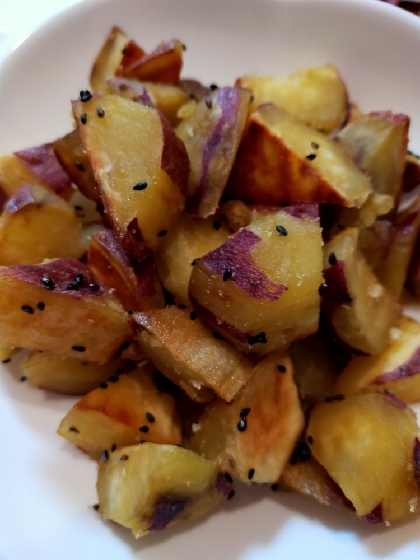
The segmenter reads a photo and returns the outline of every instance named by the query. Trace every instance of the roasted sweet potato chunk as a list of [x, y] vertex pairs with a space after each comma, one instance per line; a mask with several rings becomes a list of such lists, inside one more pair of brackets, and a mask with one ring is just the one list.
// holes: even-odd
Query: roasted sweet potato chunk
[[90, 81], [92, 88], [95, 93], [110, 93], [107, 84], [107, 80], [115, 75], [115, 72], [121, 62], [123, 49], [130, 40], [128, 36], [118, 27], [114, 26], [109, 33], [96, 58], [93, 65], [90, 77]]

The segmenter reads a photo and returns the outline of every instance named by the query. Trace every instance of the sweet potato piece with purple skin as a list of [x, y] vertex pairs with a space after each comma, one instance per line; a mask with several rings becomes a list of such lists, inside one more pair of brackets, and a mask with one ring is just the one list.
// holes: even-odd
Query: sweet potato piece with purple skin
[[276, 349], [285, 348], [295, 339], [306, 337], [318, 330], [319, 308], [319, 287], [323, 280], [321, 272], [322, 265], [321, 232], [319, 225], [317, 204], [291, 206], [275, 212], [260, 213], [251, 224], [234, 235], [222, 246], [206, 255], [194, 266], [189, 287], [190, 300], [197, 312], [206, 323], [242, 350], [264, 355]]
[[130, 78], [134, 78], [140, 81], [145, 81], [177, 85], [179, 83], [180, 75], [183, 65], [183, 45], [178, 39], [160, 43], [152, 53], [147, 54], [132, 40], [125, 46], [120, 64], [116, 71], [115, 75]]
[[198, 103], [196, 110], [190, 116], [183, 119], [176, 129], [176, 134], [185, 144], [191, 164], [191, 169], [188, 187], [186, 207], [187, 211], [195, 216], [204, 217], [214, 214], [217, 209], [222, 193], [226, 185], [246, 123], [250, 94], [246, 89], [225, 87], [214, 91]]
[[217, 462], [204, 459], [192, 451], [175, 446], [145, 443], [136, 446], [126, 447], [109, 454], [106, 462], [101, 461], [99, 466], [97, 487], [99, 502], [99, 511], [103, 518], [112, 520], [132, 530], [135, 537], [140, 537], [151, 531], [162, 530], [176, 522], [194, 518], [208, 513], [218, 505], [234, 495], [232, 480], [221, 472]]
[[92, 271], [103, 284], [113, 289], [116, 296], [121, 302], [125, 310], [144, 311], [165, 307], [164, 298], [162, 288], [156, 273], [154, 265], [150, 258], [139, 261], [128, 256], [121, 246], [112, 230], [103, 230], [93, 234], [87, 256], [87, 264]]
[[77, 401], [61, 422], [57, 433], [87, 453], [98, 461], [105, 449], [112, 452], [118, 447], [137, 444], [146, 441], [162, 444], [180, 444], [182, 440], [181, 423], [176, 408], [173, 397], [158, 390], [153, 381], [153, 368], [148, 365], [128, 373], [118, 368], [106, 381]]
[[233, 403], [229, 404], [218, 399], [207, 407], [199, 421], [193, 428], [193, 436], [190, 441], [191, 449], [210, 460], [219, 459], [225, 469], [244, 482], [274, 483], [278, 479], [295, 446], [304, 426], [304, 417], [301, 409], [296, 386], [294, 382], [292, 366], [289, 356], [282, 352], [275, 352], [266, 357], [255, 366], [253, 375], [244, 389], [238, 394]]
[[252, 376], [254, 362], [251, 358], [240, 353], [228, 343], [213, 335], [198, 318], [191, 316], [190, 311], [171, 306], [166, 308], [145, 313], [138, 313], [133, 316], [140, 328], [138, 339], [143, 351], [159, 370], [173, 382], [181, 387], [192, 399], [203, 402], [212, 401], [215, 392], [221, 399], [231, 402]]
[[[184, 193], [187, 186], [189, 170], [188, 158], [184, 145], [175, 135], [170, 125], [161, 113], [152, 108], [143, 106], [113, 95], [99, 97], [93, 97], [88, 101], [73, 101], [73, 109], [82, 141], [88, 154], [97, 181], [100, 186], [101, 195], [107, 217], [113, 225], [118, 238], [127, 252], [137, 257], [135, 241], [143, 239], [146, 246], [152, 250], [157, 250], [161, 244], [164, 237], [184, 207]], [[126, 246], [123, 239], [128, 235], [133, 242]], [[100, 108], [105, 113], [101, 118], [97, 115]]]
[[397, 208], [401, 192], [408, 141], [408, 132], [410, 120], [406, 115], [393, 113], [389, 111], [375, 112], [364, 115], [350, 123], [339, 132], [337, 137], [357, 165], [367, 173], [371, 181], [374, 190], [378, 193], [392, 195], [394, 202], [394, 208]]
[[366, 356], [354, 357], [343, 370], [331, 390], [331, 394], [352, 394], [363, 392], [392, 391], [399, 398], [408, 404], [420, 400], [420, 323], [408, 317], [402, 316], [391, 332], [391, 342], [380, 354], [373, 356]]
[[402, 189], [404, 192], [412, 190], [416, 186], [420, 185], [420, 156], [417, 155], [411, 152], [407, 151], [407, 157], [406, 155], [404, 174], [403, 173]]
[[328, 323], [335, 333], [336, 337], [346, 345], [362, 353], [371, 354], [379, 354], [389, 342], [390, 330], [401, 313], [401, 308], [396, 298], [381, 285], [367, 264], [358, 248], [358, 230], [354, 228], [347, 228], [329, 241], [324, 247], [324, 270], [325, 286], [323, 290], [323, 297], [322, 308]]
[[79, 357], [89, 361], [103, 363], [116, 357], [124, 343], [134, 338], [133, 331], [128, 322], [128, 317], [118, 301], [107, 288], [99, 284], [87, 266], [74, 259], [57, 259], [41, 265], [19, 265], [0, 268], [0, 339], [6, 346], [15, 346], [48, 351], [60, 356]]
[[285, 111], [271, 104], [261, 105], [250, 117], [226, 188], [226, 197], [266, 204], [279, 205], [283, 202], [298, 204], [304, 202], [329, 203], [349, 207], [361, 207], [373, 190], [368, 177], [359, 170], [341, 146], [325, 135], [312, 129]]
[[92, 67], [90, 78], [91, 87], [95, 93], [110, 93], [109, 89], [107, 85], [107, 80], [115, 75], [115, 72], [121, 62], [123, 49], [130, 40], [128, 36], [118, 27], [114, 26], [109, 33], [96, 58]]

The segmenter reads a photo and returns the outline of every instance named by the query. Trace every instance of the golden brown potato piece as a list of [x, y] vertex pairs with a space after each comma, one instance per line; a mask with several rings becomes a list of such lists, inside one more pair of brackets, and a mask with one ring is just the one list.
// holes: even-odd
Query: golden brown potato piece
[[241, 349], [259, 355], [265, 355], [276, 349], [285, 348], [295, 339], [306, 337], [318, 330], [319, 310], [319, 287], [323, 280], [321, 272], [322, 264], [322, 245], [317, 204], [305, 204], [259, 214], [248, 227], [242, 229], [234, 235], [222, 246], [204, 256], [193, 268], [189, 289], [191, 302], [202, 319], [212, 328]]
[[89, 361], [102, 363], [114, 359], [124, 343], [133, 338], [133, 332], [128, 323], [128, 317], [121, 305], [108, 289], [98, 284], [96, 279], [85, 265], [74, 259], [57, 259], [41, 265], [19, 265], [7, 267], [0, 267], [0, 339], [4, 345], [49, 351], [59, 356], [79, 357]]
[[193, 399], [206, 402], [211, 401], [215, 393], [227, 402], [232, 401], [252, 375], [253, 361], [217, 336], [213, 335], [192, 312], [172, 306], [165, 309], [132, 315], [141, 328], [138, 339], [144, 352], [159, 370], [171, 380], [182, 388]]
[[108, 35], [95, 60], [91, 70], [90, 81], [92, 88], [95, 93], [110, 93], [107, 84], [107, 80], [115, 75], [115, 72], [121, 62], [123, 49], [130, 40], [128, 36], [118, 27], [114, 26]]
[[346, 88], [336, 68], [332, 65], [327, 65], [322, 67], [300, 70], [283, 79], [252, 75], [238, 78], [235, 84], [251, 90], [253, 97], [253, 110], [263, 103], [271, 103], [283, 109], [313, 128], [326, 133], [331, 132], [343, 123], [347, 116], [348, 104]]
[[155, 262], [159, 276], [166, 289], [175, 297], [176, 303], [191, 306], [188, 294], [188, 287], [192, 270], [198, 260], [205, 254], [215, 249], [227, 241], [229, 234], [225, 224], [219, 219], [213, 216], [206, 219], [196, 219], [185, 214], [181, 214], [180, 218], [168, 234], [162, 247], [155, 256]]
[[227, 195], [231, 198], [270, 204], [279, 204], [283, 202], [299, 203], [306, 202], [331, 203], [349, 207], [360, 207], [367, 199], [372, 190], [369, 179], [354, 164], [341, 146], [323, 134], [312, 129], [280, 108], [268, 104], [259, 107], [250, 117], [247, 130], [243, 137], [227, 186]]
[[354, 349], [366, 354], [379, 354], [389, 342], [390, 330], [401, 313], [401, 308], [396, 298], [381, 285], [367, 264], [358, 248], [358, 230], [354, 228], [347, 228], [336, 236], [324, 246], [324, 275], [326, 287], [323, 291], [323, 309], [329, 323], [339, 340]]
[[143, 441], [171, 444], [180, 444], [182, 440], [181, 423], [172, 397], [159, 391], [154, 384], [151, 370], [148, 366], [127, 374], [119, 369], [98, 387], [79, 400], [62, 420], [58, 429], [58, 434], [65, 438], [95, 459], [99, 459], [103, 453], [113, 452], [116, 448], [128, 445], [134, 445]]
[[274, 352], [257, 364], [251, 379], [231, 405], [218, 399], [208, 406], [197, 425], [193, 426], [193, 436], [190, 443], [192, 449], [208, 459], [219, 459], [225, 469], [246, 483], [250, 481], [264, 483], [277, 481], [288, 459], [304, 426], [304, 419], [293, 377], [292, 365], [289, 356], [282, 352]]
[[392, 391], [399, 398], [408, 404], [420, 400], [420, 324], [412, 318], [402, 316], [391, 332], [392, 337], [389, 345], [380, 354], [373, 356], [362, 356], [353, 358], [340, 375], [331, 391], [331, 394], [352, 394], [363, 392]]
[[216, 461], [209, 461], [186, 449], [170, 445], [160, 445], [152, 443], [146, 443], [135, 446], [126, 447], [110, 454], [106, 462], [101, 462], [99, 467], [97, 487], [99, 502], [99, 510], [103, 518], [112, 520], [132, 530], [133, 534], [137, 538], [149, 532], [162, 530], [176, 522], [194, 518], [206, 514], [226, 499], [230, 499], [234, 494], [232, 480], [225, 477]]
[[[100, 187], [102, 200], [108, 217], [125, 249], [136, 257], [136, 240], [143, 240], [147, 247], [153, 250], [157, 250], [184, 206], [184, 193], [187, 185], [189, 170], [188, 157], [183, 144], [175, 135], [167, 120], [156, 110], [113, 95], [93, 97], [87, 101], [73, 101], [73, 109], [82, 141], [90, 159], [96, 179]], [[134, 239], [134, 244], [126, 242]]]
[[73, 207], [51, 191], [39, 185], [25, 185], [10, 198], [0, 219], [0, 266], [7, 266], [21, 264], [35, 264], [51, 258], [80, 258], [84, 252], [81, 235], [82, 231], [82, 226]]

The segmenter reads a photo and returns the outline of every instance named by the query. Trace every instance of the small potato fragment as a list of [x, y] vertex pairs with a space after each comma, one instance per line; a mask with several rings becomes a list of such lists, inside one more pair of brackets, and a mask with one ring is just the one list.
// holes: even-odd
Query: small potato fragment
[[193, 426], [193, 435], [190, 442], [192, 449], [208, 459], [219, 459], [225, 469], [246, 483], [255, 482], [263, 483], [274, 482], [278, 479], [304, 427], [304, 419], [293, 377], [291, 360], [286, 353], [274, 352], [265, 358], [255, 366], [253, 374], [247, 385], [231, 404], [218, 400], [210, 404], [201, 417], [197, 425]]
[[391, 342], [381, 353], [374, 356], [362, 356], [353, 358], [348, 364], [340, 375], [331, 391], [331, 394], [352, 394], [363, 392], [392, 391], [399, 398], [406, 403], [412, 403], [420, 400], [420, 324], [412, 318], [402, 316], [393, 328]]
[[326, 285], [323, 291], [323, 298], [322, 307], [328, 322], [333, 329], [338, 339], [353, 349], [369, 354], [379, 354], [389, 342], [390, 330], [401, 313], [401, 308], [396, 298], [381, 285], [367, 264], [358, 248], [358, 230], [354, 228], [347, 228], [336, 236], [324, 246], [324, 276]]
[[120, 360], [109, 362], [102, 364], [88, 362], [75, 358], [57, 356], [48, 352], [35, 351], [21, 361], [20, 366], [22, 373], [31, 384], [39, 388], [70, 395], [84, 395], [95, 389], [103, 382], [107, 381], [109, 377], [118, 371], [123, 373], [133, 368], [126, 361]]
[[252, 110], [265, 103], [272, 103], [288, 112], [309, 126], [322, 132], [329, 133], [341, 125], [346, 118], [348, 110], [348, 103], [346, 87], [339, 75], [337, 69], [331, 64], [322, 67], [300, 70], [283, 79], [253, 75], [241, 77], [236, 80], [237, 85], [251, 90], [253, 97]]
[[[188, 157], [183, 144], [175, 135], [172, 128], [163, 116], [155, 109], [138, 104], [115, 95], [108, 95], [101, 97], [93, 97], [88, 102], [73, 101], [73, 109], [82, 141], [91, 162], [96, 179], [100, 187], [102, 200], [108, 217], [125, 249], [136, 257], [136, 240], [143, 240], [147, 247], [156, 251], [160, 246], [164, 237], [176, 220], [184, 205], [184, 193], [188, 182], [189, 166]], [[96, 112], [100, 109], [104, 112], [104, 116], [100, 118]], [[135, 241], [131, 244], [127, 243], [127, 239]]]
[[190, 311], [171, 306], [164, 309], [134, 314], [133, 317], [141, 328], [138, 338], [140, 344], [145, 353], [158, 369], [172, 381], [178, 385], [194, 400], [208, 402], [213, 398], [215, 393], [229, 403], [245, 385], [253, 373], [253, 360], [237, 351], [236, 349], [219, 337], [214, 337], [199, 319], [190, 314]]
[[82, 231], [82, 226], [73, 207], [51, 191], [39, 185], [25, 185], [10, 198], [0, 219], [0, 266], [8, 266], [22, 264], [35, 264], [51, 258], [80, 258], [84, 252], [81, 235]]
[[118, 300], [105, 287], [98, 284], [96, 279], [85, 265], [74, 259], [57, 259], [41, 265], [19, 265], [7, 267], [0, 267], [0, 339], [4, 345], [44, 350], [60, 356], [81, 357], [87, 361], [103, 363], [115, 358], [124, 343], [134, 338], [127, 316]]
[[318, 330], [320, 300], [318, 290], [323, 280], [321, 272], [322, 264], [322, 244], [317, 204], [304, 204], [259, 213], [249, 225], [230, 237], [225, 244], [201, 258], [192, 271], [189, 289], [190, 300], [200, 317], [212, 328], [234, 344], [238, 349], [264, 356], [275, 349], [285, 348], [295, 339], [306, 337]]
[[113, 76], [121, 61], [122, 57], [122, 51], [130, 39], [119, 27], [114, 26], [109, 33], [96, 58], [92, 67], [90, 78], [91, 87], [95, 93], [110, 93], [107, 84], [107, 80]]
[[183, 213], [166, 237], [163, 246], [155, 256], [155, 262], [159, 276], [166, 289], [174, 296], [177, 303], [191, 306], [188, 294], [188, 287], [192, 271], [195, 264], [203, 255], [217, 248], [227, 241], [229, 233], [224, 223], [217, 218], [211, 217], [204, 219], [196, 219]]
[[226, 194], [231, 198], [270, 204], [311, 202], [336, 204], [347, 207], [361, 207], [373, 190], [367, 176], [359, 170], [339, 144], [323, 134], [312, 129], [280, 108], [267, 104], [260, 107], [250, 116], [247, 129], [243, 137], [227, 186]]
[[401, 476], [408, 478], [413, 469], [413, 448], [418, 430], [415, 413], [395, 397], [379, 394], [360, 394], [316, 405], [311, 412], [307, 432], [307, 441], [316, 460], [325, 467], [329, 474], [341, 488], [345, 496], [351, 501], [359, 517], [372, 513], [385, 500], [392, 499], [401, 488]]
[[180, 444], [182, 440], [181, 423], [172, 397], [159, 391], [154, 384], [150, 367], [140, 368], [127, 374], [119, 369], [97, 388], [93, 390], [77, 402], [63, 419], [58, 429], [58, 434], [77, 446], [94, 459], [99, 459], [103, 453], [111, 453], [118, 447], [137, 444], [143, 441], [171, 444]]
[[109, 519], [131, 529], [136, 539], [151, 531], [161, 530], [176, 522], [194, 518], [206, 514], [227, 498], [233, 497], [233, 486], [220, 471], [217, 461], [209, 461], [186, 449], [170, 445], [160, 445], [152, 443], [145, 443], [134, 446], [122, 448], [109, 455], [109, 459], [99, 464], [97, 487], [99, 502], [99, 511], [104, 519]]

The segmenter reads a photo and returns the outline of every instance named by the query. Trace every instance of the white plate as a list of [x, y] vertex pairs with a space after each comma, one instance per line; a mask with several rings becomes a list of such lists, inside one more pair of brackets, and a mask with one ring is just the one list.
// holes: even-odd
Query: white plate
[[[161, 40], [176, 37], [188, 44], [184, 75], [197, 77], [207, 82], [229, 84], [241, 73], [259, 72], [283, 76], [297, 68], [332, 62], [337, 65], [348, 85], [351, 97], [365, 110], [392, 109], [412, 116], [410, 147], [420, 152], [420, 19], [376, 0], [206, 0], [108, 0], [81, 2], [40, 29], [11, 54], [0, 69], [0, 155], [51, 139], [68, 131], [71, 126], [69, 100], [88, 86], [88, 73], [91, 62], [112, 23], [120, 25], [142, 45], [150, 49]], [[240, 488], [235, 499], [213, 516], [135, 541], [128, 531], [101, 520], [90, 507], [95, 501], [95, 464], [56, 435], [57, 425], [74, 400], [45, 393], [18, 382], [18, 372], [3, 366], [0, 379], [0, 420], [2, 459], [0, 470], [0, 560], [215, 560], [313, 559], [332, 560], [369, 559], [420, 560], [420, 519], [387, 529], [369, 526], [351, 518], [346, 511], [324, 508], [301, 496], [274, 494], [267, 489]]]

